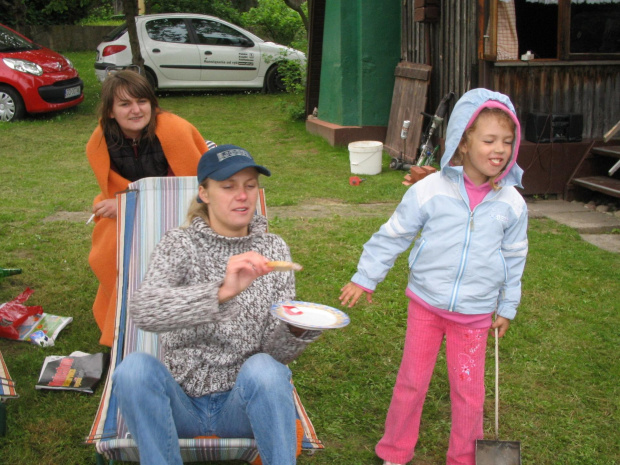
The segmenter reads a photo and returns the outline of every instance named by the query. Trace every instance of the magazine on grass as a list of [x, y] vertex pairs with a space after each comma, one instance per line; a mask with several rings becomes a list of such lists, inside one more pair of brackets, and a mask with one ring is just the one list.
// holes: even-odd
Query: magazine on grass
[[19, 333], [17, 339], [21, 341], [28, 341], [41, 346], [53, 346], [58, 335], [67, 325], [73, 321], [73, 317], [67, 317], [54, 315], [43, 312], [39, 314], [31, 315], [17, 328]]
[[52, 390], [72, 390], [92, 394], [103, 375], [109, 359], [109, 354], [100, 353], [92, 354], [77, 351], [72, 353], [68, 356], [47, 356], [44, 361], [40, 376], [35, 388], [41, 390], [47, 389]]

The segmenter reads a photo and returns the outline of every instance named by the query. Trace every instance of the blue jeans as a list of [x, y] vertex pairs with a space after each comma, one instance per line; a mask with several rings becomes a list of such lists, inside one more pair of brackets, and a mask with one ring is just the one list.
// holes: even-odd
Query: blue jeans
[[130, 432], [138, 445], [141, 463], [151, 465], [182, 464], [178, 439], [206, 436], [255, 438], [262, 462], [266, 465], [290, 465], [296, 463], [296, 411], [293, 399], [290, 369], [267, 354], [257, 354], [249, 358], [242, 366], [232, 390], [193, 398], [185, 393], [162, 362], [147, 353], [133, 353], [128, 355], [116, 369], [113, 378], [113, 393], [119, 401], [119, 406]]

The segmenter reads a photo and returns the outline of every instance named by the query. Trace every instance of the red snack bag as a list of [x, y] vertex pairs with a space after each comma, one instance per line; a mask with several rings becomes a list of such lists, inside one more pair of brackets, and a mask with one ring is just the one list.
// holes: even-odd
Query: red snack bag
[[40, 306], [25, 306], [23, 304], [30, 296], [34, 291], [28, 288], [24, 292], [11, 301], [0, 305], [0, 337], [12, 339], [18, 339], [19, 335], [18, 327], [29, 317], [36, 314], [41, 314], [44, 309]]

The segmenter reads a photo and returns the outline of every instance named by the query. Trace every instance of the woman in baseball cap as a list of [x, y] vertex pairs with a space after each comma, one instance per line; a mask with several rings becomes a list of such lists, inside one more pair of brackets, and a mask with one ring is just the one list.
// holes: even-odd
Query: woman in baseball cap
[[200, 159], [197, 170], [198, 190], [198, 196], [188, 212], [189, 223], [197, 216], [201, 218], [215, 230], [224, 235], [247, 235], [249, 225], [254, 215], [259, 188], [258, 178], [260, 174], [271, 176], [270, 170], [256, 163], [248, 151], [235, 145], [221, 145], [206, 152]]
[[114, 375], [114, 392], [131, 433], [139, 447], [141, 464], [181, 464], [178, 438], [213, 436], [228, 438], [255, 437], [263, 463], [290, 465], [295, 464], [298, 442], [296, 413], [288, 364], [301, 354], [306, 347], [320, 336], [321, 331], [306, 331], [289, 325], [271, 314], [272, 303], [295, 298], [294, 272], [276, 272], [268, 261], [291, 261], [289, 248], [278, 235], [267, 233], [265, 217], [255, 214], [260, 174], [270, 176], [269, 170], [257, 164], [247, 150], [233, 145], [223, 145], [205, 152], [198, 165], [198, 196], [190, 210], [188, 226], [168, 231], [153, 253], [145, 280], [129, 302], [134, 324], [147, 331], [158, 332], [164, 353], [161, 361], [147, 354], [130, 353], [117, 368]]

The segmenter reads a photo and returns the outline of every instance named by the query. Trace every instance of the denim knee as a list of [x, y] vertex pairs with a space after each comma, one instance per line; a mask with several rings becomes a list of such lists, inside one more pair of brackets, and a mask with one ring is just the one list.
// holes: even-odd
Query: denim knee
[[160, 367], [166, 368], [158, 359], [151, 355], [145, 353], [135, 352], [126, 356], [120, 364], [115, 369], [112, 377], [113, 385], [116, 390], [122, 390], [128, 394], [133, 392], [138, 393], [142, 391], [145, 386], [152, 386], [156, 382], [158, 377], [155, 374], [159, 371]]
[[252, 356], [245, 361], [241, 368], [238, 378], [250, 383], [254, 385], [255, 387], [272, 391], [283, 386], [288, 388], [290, 385], [291, 373], [289, 368], [269, 355], [264, 353], [260, 353]]

